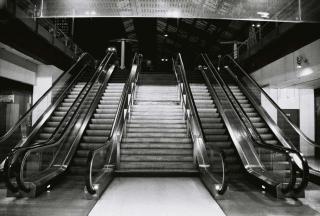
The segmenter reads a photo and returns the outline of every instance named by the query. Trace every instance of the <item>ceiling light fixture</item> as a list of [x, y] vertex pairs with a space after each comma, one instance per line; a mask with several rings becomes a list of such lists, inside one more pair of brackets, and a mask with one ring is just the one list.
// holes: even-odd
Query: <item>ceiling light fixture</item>
[[299, 55], [298, 57], [297, 55], [296, 62], [297, 68], [300, 69], [304, 66], [308, 66], [309, 64], [309, 62], [307, 58], [303, 55]]
[[168, 34], [164, 34], [164, 37], [168, 37]]
[[303, 68], [299, 74], [299, 78], [300, 77], [308, 76], [314, 73], [314, 71], [310, 68], [304, 68], [304, 70]]
[[269, 19], [270, 17], [270, 13], [268, 12], [263, 12], [260, 11], [256, 13], [262, 17], [260, 18]]

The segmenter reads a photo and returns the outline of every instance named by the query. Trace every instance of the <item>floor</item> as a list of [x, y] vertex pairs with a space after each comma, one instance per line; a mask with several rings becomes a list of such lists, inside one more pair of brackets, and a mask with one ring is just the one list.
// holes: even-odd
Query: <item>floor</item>
[[307, 161], [308, 161], [308, 165], [315, 170], [320, 171], [320, 160], [319, 158], [311, 157], [306, 157]]
[[18, 198], [6, 197], [6, 191], [5, 187], [0, 187], [0, 215], [3, 216], [87, 216], [97, 201], [92, 200], [87, 200], [83, 198], [83, 194], [84, 184], [83, 178], [78, 180], [66, 178], [64, 182], [62, 182], [55, 186], [51, 192], [46, 192], [42, 194], [36, 198]]
[[90, 213], [90, 216], [100, 216], [104, 215], [113, 216], [191, 216], [199, 215], [204, 216], [223, 216], [224, 214], [221, 209], [211, 196], [204, 186], [199, 178], [186, 178], [182, 177], [178, 178], [153, 178], [155, 177], [145, 178], [132, 177], [122, 178], [123, 177], [114, 179], [114, 180]]
[[246, 182], [236, 183], [231, 184], [225, 195], [214, 200], [203, 185], [199, 178], [154, 178], [123, 177], [119, 178], [115, 178], [99, 201], [89, 200], [84, 199], [83, 194], [83, 182], [67, 179], [58, 185], [50, 192], [44, 193], [35, 199], [29, 198], [7, 198], [4, 185], [0, 184], [0, 216], [40, 216], [44, 215], [53, 216], [96, 216], [104, 215], [113, 216], [142, 216], [146, 215], [163, 216], [193, 216], [197, 215], [202, 216], [211, 215], [222, 216], [224, 215], [231, 216], [313, 216], [320, 215], [320, 186], [310, 183], [306, 191], [306, 197], [297, 199], [277, 199], [260, 191], [255, 187]]
[[249, 215], [256, 216], [311, 216], [320, 215], [320, 194], [319, 196], [320, 187], [311, 183], [310, 182], [305, 194], [305, 198], [293, 199], [292, 198], [280, 199], [275, 198], [256, 189], [256, 187], [252, 186], [251, 187], [249, 183], [244, 182], [240, 183], [235, 183], [230, 186], [225, 196], [216, 200], [221, 207], [228, 216], [247, 216]]

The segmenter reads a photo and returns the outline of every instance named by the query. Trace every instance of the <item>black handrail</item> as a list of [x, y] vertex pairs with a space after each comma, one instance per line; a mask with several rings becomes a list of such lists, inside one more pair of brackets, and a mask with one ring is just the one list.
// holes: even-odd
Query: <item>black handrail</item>
[[[195, 121], [197, 129], [199, 134], [197, 135], [196, 139], [200, 137], [203, 142], [197, 146], [201, 155], [201, 163], [199, 166], [205, 170], [208, 177], [214, 179], [214, 178], [207, 169], [209, 166], [207, 157], [206, 152], [206, 142], [204, 134], [202, 125], [200, 119], [190, 87], [189, 82], [188, 84], [186, 73], [182, 59], [180, 52], [177, 57], [177, 61], [181, 64], [176, 66], [180, 68], [180, 75], [183, 80], [179, 79], [179, 76], [177, 72], [175, 62], [173, 58], [173, 69], [182, 95], [185, 92], [186, 96], [186, 101], [181, 95], [182, 102], [185, 109], [187, 109], [189, 104], [191, 111], [190, 117], [185, 113], [187, 119], [192, 126], [192, 119], [191, 121], [192, 116], [195, 117]], [[211, 146], [208, 147], [219, 153], [222, 163], [223, 168], [222, 172], [223, 174], [221, 186], [217, 191], [220, 195], [225, 193], [228, 187], [228, 167], [224, 152], [221, 148]], [[182, 82], [184, 86], [185, 91], [180, 84]], [[192, 132], [192, 128], [190, 128], [191, 135], [195, 135]]]
[[291, 170], [291, 176], [290, 181], [287, 187], [282, 190], [285, 194], [286, 193], [293, 189], [298, 192], [304, 189], [308, 185], [309, 168], [308, 164], [306, 160], [301, 153], [295, 149], [265, 143], [258, 133], [244, 110], [232, 93], [228, 85], [224, 81], [213, 65], [209, 58], [206, 54], [202, 54], [205, 61], [208, 65], [212, 74], [217, 77], [222, 84], [225, 93], [230, 101], [234, 101], [236, 103], [236, 107], [233, 108], [242, 114], [243, 118], [241, 118], [247, 126], [250, 133], [258, 145], [263, 147], [267, 149], [271, 149], [280, 153], [286, 154], [287, 158], [292, 158], [288, 161], [291, 163], [294, 161], [290, 153], [294, 154], [298, 157], [302, 164], [302, 172], [303, 170], [302, 181], [298, 187], [294, 188], [295, 180], [296, 176], [295, 174], [295, 170]]
[[[117, 127], [119, 127], [120, 120], [118, 119], [122, 116], [119, 114], [123, 113], [126, 104], [125, 101], [128, 96], [132, 81], [137, 82], [137, 78], [139, 75], [141, 64], [140, 54], [135, 54], [132, 64], [132, 66], [137, 65], [136, 71], [131, 71], [131, 72], [128, 78], [125, 85], [121, 95], [114, 120], [109, 134], [107, 138], [106, 137], [105, 145], [102, 146], [95, 149], [90, 150], [89, 154], [88, 154], [86, 166], [85, 183], [86, 190], [91, 194], [95, 194], [96, 190], [93, 185], [92, 180], [92, 168], [93, 162], [95, 155], [103, 149], [107, 149], [112, 145], [111, 140], [113, 136], [114, 132]], [[137, 61], [136, 65], [135, 61]]]
[[[66, 133], [60, 133], [57, 139], [55, 140], [49, 140], [49, 142], [27, 148], [22, 150], [24, 152], [22, 155], [23, 157], [22, 162], [20, 166], [18, 166], [19, 170], [18, 171], [19, 175], [17, 177], [16, 175], [17, 182], [19, 186], [23, 191], [28, 192], [29, 192], [30, 189], [25, 186], [23, 179], [23, 175], [24, 169], [22, 169], [26, 160], [27, 156], [29, 155], [31, 150], [37, 149], [48, 148], [53, 147], [58, 145], [65, 139], [66, 135]], [[95, 83], [95, 81], [99, 79], [101, 75], [104, 71], [104, 69], [113, 55], [113, 53], [108, 52], [107, 54], [100, 64], [100, 65], [95, 73], [90, 80], [83, 89], [79, 95], [82, 95], [83, 92], [89, 83], [93, 82], [92, 83], [89, 88], [86, 92], [82, 99], [82, 100], [67, 123], [65, 127], [66, 128], [67, 128], [77, 120], [76, 116], [77, 116], [81, 108], [83, 103], [85, 102], [87, 97], [90, 93]], [[63, 120], [59, 123], [62, 125]], [[73, 109], [73, 107], [72, 106], [69, 110]], [[64, 119], [64, 121], [66, 117], [65, 115]], [[74, 103], [75, 107], [76, 103]]]
[[[274, 107], [278, 110], [281, 115], [290, 126], [293, 127], [294, 130], [309, 144], [315, 147], [320, 148], [320, 145], [317, 144], [304, 134], [300, 129], [300, 128], [290, 121], [290, 120], [287, 116], [278, 105], [274, 101], [264, 90], [264, 89], [260, 87], [260, 86], [256, 81], [256, 80], [251, 77], [233, 58], [228, 55], [227, 55], [222, 59], [228, 58], [228, 60], [230, 60], [239, 68], [243, 75], [249, 79], [263, 94]], [[294, 147], [293, 145], [292, 147]]]
[[[71, 68], [63, 73], [59, 77], [45, 93], [38, 99], [36, 103], [34, 103], [30, 109], [19, 119], [17, 123], [8, 130], [5, 134], [0, 137], [0, 144], [6, 140], [23, 122], [28, 116], [47, 95], [52, 91], [55, 86], [64, 76], [64, 75], [69, 73], [83, 60], [84, 60], [85, 57], [89, 58], [91, 58], [87, 60], [91, 60], [93, 64], [93, 58], [87, 53], [83, 53], [76, 62], [77, 63], [73, 64]], [[66, 89], [74, 83], [70, 83], [70, 84]]]
[[[15, 126], [10, 129], [13, 131], [6, 133], [6, 138], [2, 137], [4, 138], [3, 142], [10, 136], [10, 132], [12, 134], [14, 130], [18, 128], [22, 123], [25, 119], [42, 100], [42, 99], [46, 97], [59, 81], [64, 75], [65, 74], [72, 71], [85, 57], [90, 58], [89, 60], [93, 60], [91, 59], [92, 57], [88, 54], [83, 54], [75, 64], [66, 72], [57, 79], [54, 83], [50, 89], [46, 91], [46, 92], [30, 109], [19, 121]], [[4, 167], [4, 180], [6, 184], [6, 187], [10, 189], [11, 191], [16, 192], [18, 191], [18, 187], [14, 186], [10, 181], [10, 177], [12, 160], [14, 159], [15, 154], [19, 149], [24, 148], [23, 146], [21, 147], [14, 147], [10, 152], [6, 158], [5, 160]], [[60, 103], [64, 98], [65, 95], [75, 83], [77, 78], [83, 73], [81, 72], [76, 75], [76, 76], [68, 86], [60, 95], [58, 99], [55, 104], [50, 107], [50, 110], [54, 110]], [[42, 118], [49, 112], [45, 112], [34, 125], [38, 128], [39, 128], [43, 125], [37, 125], [40, 123], [44, 124], [46, 120]], [[28, 142], [29, 138], [33, 136], [34, 132], [32, 132], [29, 136], [24, 143]], [[82, 69], [81, 67], [81, 71], [84, 71], [85, 68], [89, 66], [89, 64], [86, 64]], [[33, 130], [37, 130], [34, 127]]]
[[[253, 126], [246, 113], [241, 106], [238, 101], [234, 98], [234, 100], [238, 105], [241, 108], [242, 112], [252, 128], [259, 138], [258, 143], [260, 145], [265, 146], [269, 148], [272, 146], [279, 148], [279, 147], [288, 152], [297, 156], [301, 162], [302, 166], [302, 180], [298, 187], [296, 187], [293, 189], [297, 192], [299, 192], [304, 189], [308, 185], [309, 177], [309, 166], [307, 161], [300, 151], [297, 150], [292, 144], [288, 142], [291, 148], [269, 144], [265, 143], [262, 139], [254, 126]], [[241, 85], [241, 83], [236, 78], [236, 76], [229, 67], [225, 69], [230, 73], [232, 78], [235, 79], [237, 83]], [[250, 77], [250, 80], [255, 82], [256, 85], [258, 85], [249, 75], [246, 77]], [[271, 100], [275, 105], [275, 102], [268, 96], [269, 98], [267, 99]], [[228, 86], [223, 81], [224, 85], [230, 90]], [[279, 108], [279, 112], [283, 112], [278, 106], [275, 108]], [[262, 89], [259, 85], [259, 89], [262, 91], [265, 91]], [[290, 121], [285, 114], [284, 114], [286, 117], [288, 121]], [[214, 67], [211, 62], [209, 63]], [[232, 93], [230, 94], [234, 97]], [[236, 62], [235, 63], [240, 67]], [[209, 59], [207, 55], [207, 59]], [[217, 71], [215, 72], [219, 74]], [[295, 185], [291, 186], [294, 187], [294, 186]]]
[[[62, 139], [63, 139], [64, 133], [57, 134], [64, 123], [68, 115], [80, 99], [91, 81], [95, 78], [100, 76], [98, 75], [102, 72], [103, 66], [111, 57], [113, 55], [108, 53], [94, 74], [89, 82], [83, 88], [64, 117], [55, 130], [55, 133], [51, 136], [49, 140], [30, 146], [24, 147], [19, 147], [12, 149], [11, 153], [7, 158], [5, 162], [4, 176], [7, 187], [14, 192], [17, 192], [19, 188], [13, 185], [10, 180], [11, 167], [12, 161], [16, 158], [21, 161], [24, 161], [24, 159], [28, 152], [29, 151], [35, 149], [44, 147], [48, 148], [59, 144]], [[15, 166], [17, 166], [19, 175], [16, 176], [19, 187], [25, 191], [29, 191], [24, 185], [22, 179], [22, 175], [20, 171], [23, 171], [20, 166], [24, 164], [19, 164]], [[80, 108], [82, 103], [84, 102], [86, 97], [92, 87], [91, 85], [82, 99], [81, 103], [74, 112], [70, 118], [66, 126], [65, 125], [66, 129], [72, 121], [70, 121], [76, 114]], [[56, 138], [54, 137], [59, 136]]]

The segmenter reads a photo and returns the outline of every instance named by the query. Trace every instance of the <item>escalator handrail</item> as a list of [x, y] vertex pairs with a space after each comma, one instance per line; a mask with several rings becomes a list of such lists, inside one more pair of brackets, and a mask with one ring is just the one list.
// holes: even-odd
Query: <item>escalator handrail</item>
[[[6, 159], [5, 162], [4, 176], [6, 184], [8, 188], [13, 191], [17, 191], [19, 187], [15, 187], [11, 182], [9, 178], [9, 174], [11, 173], [11, 165], [14, 158], [20, 158], [18, 159], [25, 158], [25, 157], [29, 151], [31, 151], [35, 149], [47, 148], [55, 146], [58, 144], [64, 134], [65, 133], [61, 133], [57, 139], [53, 140], [54, 135], [51, 136], [51, 139], [48, 140], [37, 144], [32, 146], [23, 147], [18, 147], [14, 148]], [[71, 107], [70, 107], [68, 112], [73, 109], [73, 107], [75, 104], [77, 100], [82, 94], [85, 90], [89, 82], [86, 85], [79, 94]], [[94, 77], [98, 78], [100, 73], [102, 70], [101, 63], [99, 67], [94, 74], [91, 79], [95, 78]], [[76, 115], [77, 112], [81, 106], [81, 104], [85, 101], [85, 97], [84, 96], [78, 107], [72, 116]], [[22, 182], [20, 178], [21, 174], [19, 171], [20, 175], [16, 176], [18, 184]], [[57, 128], [59, 128], [63, 123], [67, 115], [65, 115], [63, 119], [59, 124]], [[92, 86], [91, 85], [85, 96], [89, 93]], [[18, 165], [20, 171], [22, 163]], [[69, 124], [70, 124], [72, 117], [71, 117], [68, 123]], [[27, 189], [22, 186], [23, 189], [27, 190]], [[108, 53], [106, 56], [110, 56]], [[66, 129], [67, 127], [69, 125], [66, 125]]]
[[228, 60], [230, 60], [239, 68], [243, 75], [245, 75], [263, 94], [268, 100], [277, 110], [289, 125], [303, 138], [306, 142], [314, 147], [319, 148], [320, 148], [320, 145], [317, 144], [313, 141], [307, 136], [302, 132], [300, 128], [290, 121], [290, 120], [287, 116], [282, 110], [274, 101], [265, 91], [264, 89], [260, 87], [260, 86], [256, 81], [256, 80], [251, 77], [231, 56], [227, 55], [222, 59], [228, 58]]
[[[177, 58], [180, 63], [181, 69], [182, 70], [181, 74], [182, 80], [181, 80], [184, 85], [185, 85], [186, 95], [188, 98], [189, 103], [190, 101], [190, 106], [193, 116], [195, 116], [196, 120], [196, 123], [200, 134], [199, 134], [204, 141], [205, 139], [205, 138], [202, 125], [200, 119], [199, 115], [197, 111], [193, 95], [191, 92], [190, 86], [187, 81], [186, 73], [182, 59], [181, 54], [179, 53]], [[177, 77], [177, 74], [176, 75]]]
[[[96, 76], [97, 78], [102, 71], [102, 69], [101, 64], [98, 69], [93, 75], [91, 79], [82, 89], [76, 98], [67, 112], [60, 122], [59, 124], [53, 133], [48, 140], [41, 142], [35, 144], [35, 145], [24, 147], [17, 147], [13, 149], [13, 151], [22, 150], [22, 151], [32, 149], [38, 148], [44, 146], [48, 146], [53, 143], [55, 142], [54, 137], [62, 126], [64, 122], [68, 116], [72, 111], [73, 108], [76, 104], [88, 86], [91, 80], [92, 81]], [[64, 133], [61, 133], [59, 137], [56, 139], [59, 140], [63, 134]], [[108, 59], [106, 58], [102, 61], [102, 63], [103, 63]], [[106, 55], [107, 58], [107, 56], [110, 58], [112, 57], [107, 55]], [[91, 87], [90, 85], [88, 93]], [[67, 127], [69, 125], [66, 125], [66, 129]], [[81, 101], [84, 101], [84, 97], [83, 100]], [[73, 117], [69, 118], [72, 119], [72, 118]]]
[[[139, 75], [141, 65], [140, 58], [140, 54], [135, 54], [132, 64], [133, 65], [138, 65], [137, 66], [135, 74], [135, 75], [130, 81], [130, 74], [125, 86], [124, 90], [122, 93], [116, 113], [115, 118], [112, 125], [109, 137], [110, 140], [112, 138], [116, 127], [119, 121], [120, 116], [120, 112], [121, 112], [124, 105], [124, 101], [127, 96], [128, 93], [124, 92], [126, 91], [128, 92], [130, 88], [130, 84], [134, 81], [135, 82], [138, 80], [136, 79]], [[135, 61], [137, 61], [137, 63], [135, 64]], [[132, 71], [131, 72], [132, 74]], [[126, 88], [128, 89], [125, 89]]]
[[[230, 94], [226, 93], [227, 96], [230, 101], [234, 101], [240, 109], [241, 114], [244, 116], [245, 120], [249, 124], [250, 128], [248, 130], [252, 137], [254, 137], [258, 139], [254, 139], [258, 145], [259, 145], [267, 149], [271, 149], [276, 151], [280, 153], [283, 153], [287, 155], [287, 157], [292, 158], [292, 156], [288, 153], [294, 154], [298, 157], [301, 162], [302, 166], [303, 175], [301, 183], [298, 187], [293, 190], [299, 191], [304, 189], [307, 185], [308, 184], [309, 168], [307, 161], [302, 154], [302, 153], [294, 149], [282, 146], [274, 145], [265, 143], [258, 133], [244, 110], [237, 100], [231, 92], [230, 88], [226, 84], [220, 75], [215, 68], [207, 55], [208, 54], [202, 54], [203, 58], [206, 58], [209, 64], [213, 70], [209, 70], [214, 74], [219, 77], [220, 82], [222, 82], [223, 88], [228, 90]], [[292, 188], [295, 186], [289, 184], [287, 188]], [[292, 176], [295, 176], [295, 173], [291, 173]], [[292, 179], [291, 183], [292, 183], [296, 181]], [[234, 109], [238, 112], [236, 108], [235, 106]], [[289, 161], [293, 161], [295, 160], [291, 160]]]
[[[259, 134], [256, 130], [254, 126], [252, 125], [251, 121], [248, 121], [249, 118], [241, 106], [235, 98], [234, 99], [234, 101], [239, 104], [237, 105], [240, 107], [243, 114], [247, 120], [250, 124], [252, 128], [259, 137], [258, 144], [266, 147], [267, 148], [272, 148], [272, 146], [279, 149], [280, 148], [292, 154], [295, 154], [299, 159], [302, 165], [302, 180], [299, 186], [293, 189], [296, 191], [300, 191], [304, 189], [307, 186], [309, 178], [309, 166], [307, 161], [303, 154], [295, 148], [291, 148], [287, 147], [274, 145], [265, 143], [262, 139]], [[236, 75], [234, 75], [232, 71], [228, 68], [225, 69], [234, 76], [231, 77], [233, 78], [234, 80], [235, 78], [239, 85], [239, 80], [236, 79]], [[224, 83], [225, 86], [230, 90], [228, 86]], [[231, 94], [234, 98], [233, 94], [232, 93]], [[291, 154], [290, 157], [292, 158]]]
[[[41, 144], [24, 148], [21, 151], [23, 152], [21, 156], [22, 160], [22, 164], [18, 166], [19, 169], [17, 177], [16, 175], [18, 185], [23, 191], [27, 192], [30, 190], [26, 186], [23, 180], [23, 177], [24, 169], [22, 169], [27, 158], [31, 153], [35, 151], [49, 148], [60, 145], [63, 140], [64, 140], [67, 134], [65, 133], [60, 133], [58, 137], [58, 138], [50, 140]], [[112, 56], [113, 56], [113, 52], [108, 52], [98, 68], [95, 73], [87, 84], [86, 86], [91, 82], [92, 82], [89, 88], [80, 102], [70, 119], [65, 127], [66, 128], [67, 128], [77, 120], [77, 117], [80, 110], [87, 97], [90, 93], [96, 81], [97, 80], [98, 80], [105, 70], [104, 70]], [[85, 86], [79, 95], [81, 95], [82, 94], [86, 87]], [[64, 121], [60, 121], [60, 125], [62, 125]], [[73, 109], [73, 107], [72, 106], [69, 110]], [[55, 157], [57, 156], [56, 154]]]
[[91, 194], [95, 194], [96, 190], [93, 185], [92, 180], [92, 169], [93, 161], [95, 157], [95, 155], [103, 149], [109, 148], [111, 144], [112, 146], [111, 140], [113, 136], [115, 130], [118, 126], [120, 121], [120, 115], [124, 110], [126, 104], [125, 101], [128, 96], [130, 88], [132, 82], [137, 82], [137, 76], [138, 78], [140, 72], [141, 64], [140, 54], [136, 53], [134, 57], [132, 63], [132, 67], [137, 64], [137, 66], [134, 72], [133, 69], [132, 69], [126, 82], [120, 98], [116, 113], [113, 122], [112, 127], [104, 145], [97, 148], [93, 149], [90, 150], [87, 158], [86, 168], [85, 179], [85, 186], [87, 191]]
[[[59, 76], [57, 79], [52, 85], [32, 106], [18, 121], [15, 125], [10, 128], [5, 134], [0, 137], [0, 144], [6, 140], [24, 121], [28, 116], [40, 103], [53, 89], [55, 86], [64, 76], [65, 75], [71, 72], [86, 56], [89, 56], [90, 59], [93, 63], [93, 59], [90, 54], [86, 53], [83, 53], [76, 62], [76, 63], [72, 65], [72, 67]], [[68, 87], [64, 89], [68, 89], [73, 83], [70, 83]]]
[[[205, 138], [202, 125], [200, 119], [199, 115], [196, 109], [195, 102], [189, 85], [187, 81], [186, 74], [184, 66], [181, 55], [182, 54], [178, 53], [176, 62], [177, 60], [180, 64], [181, 70], [181, 72], [180, 72], [182, 80], [179, 80], [178, 74], [176, 70], [175, 69], [175, 61], [173, 60], [174, 67], [174, 71], [178, 82], [182, 82], [185, 87], [185, 88], [187, 100], [185, 102], [183, 98], [184, 105], [186, 108], [187, 106], [187, 102], [188, 100], [190, 104], [189, 106], [191, 111], [191, 115], [195, 117], [195, 121], [198, 131], [198, 138], [200, 137], [205, 143]], [[205, 155], [202, 155], [203, 164], [207, 164], [208, 160], [206, 158], [205, 160]], [[180, 85], [180, 91], [183, 92], [183, 88], [182, 90]], [[189, 121], [189, 117], [187, 117], [188, 119]]]
[[[202, 125], [200, 119], [190, 87], [189, 83], [188, 83], [183, 61], [180, 53], [178, 53], [176, 62], [177, 60], [180, 64], [181, 70], [180, 72], [182, 80], [180, 79], [179, 78], [176, 68], [175, 60], [173, 58], [172, 60], [173, 64], [173, 68], [179, 87], [181, 94], [184, 92], [181, 85], [180, 86], [180, 81], [185, 86], [186, 96], [186, 101], [182, 96], [182, 102], [185, 109], [187, 109], [187, 105], [189, 100], [189, 106], [191, 110], [191, 112], [190, 116], [186, 116], [191, 125], [191, 118], [195, 116], [195, 122], [198, 129], [198, 133], [199, 133], [196, 138], [201, 138], [202, 142], [203, 140], [202, 146], [197, 147], [202, 149], [201, 153], [202, 164], [198, 166], [204, 169], [207, 174], [210, 178], [213, 178], [210, 173], [207, 169], [210, 166], [208, 162], [207, 155], [203, 151], [206, 149], [205, 138]], [[228, 171], [227, 166], [228, 168], [227, 162], [225, 158], [225, 154], [223, 149], [213, 146], [209, 147], [217, 152], [218, 152], [222, 160], [223, 168], [223, 179], [221, 185], [221, 186], [217, 191], [220, 195], [224, 194], [226, 191], [228, 187], [228, 177], [227, 175]]]

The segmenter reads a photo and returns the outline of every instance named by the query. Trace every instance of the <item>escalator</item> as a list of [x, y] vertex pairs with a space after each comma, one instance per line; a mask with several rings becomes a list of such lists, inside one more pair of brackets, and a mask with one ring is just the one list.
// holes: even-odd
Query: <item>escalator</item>
[[[35, 143], [38, 143], [47, 141], [52, 135], [55, 131], [57, 127], [58, 127], [72, 105], [80, 94], [83, 89], [84, 91], [85, 83], [86, 82], [80, 82], [75, 85], [70, 92], [62, 102], [62, 103], [58, 105], [58, 106], [53, 113], [53, 115], [47, 120], [43, 126], [39, 131], [35, 137], [34, 140]], [[87, 87], [86, 87], [85, 91], [89, 88]], [[78, 97], [82, 99], [83, 96]], [[62, 131], [65, 128], [63, 127]]]
[[[81, 90], [79, 94], [75, 99], [71, 98], [66, 98], [54, 113], [53, 120], [59, 120], [59, 124], [50, 120], [45, 126], [45, 130], [41, 130], [39, 135], [34, 135], [38, 139], [32, 139], [31, 135], [28, 138], [31, 145], [19, 147], [15, 148], [7, 159], [5, 169], [5, 177], [8, 189], [13, 193], [24, 194], [27, 196], [35, 196], [42, 192], [48, 184], [64, 173], [69, 166], [71, 160], [77, 148], [78, 143], [81, 137], [78, 133], [83, 132], [84, 128], [82, 124], [89, 111], [87, 110], [92, 110], [92, 103], [98, 101], [104, 92], [110, 77], [115, 69], [114, 65], [109, 65], [113, 53], [109, 52], [101, 62], [100, 65], [94, 73], [86, 74], [86, 81], [85, 85]], [[38, 138], [46, 137], [50, 137], [44, 142], [39, 142]], [[49, 127], [55, 127], [55, 129], [50, 129], [53, 133], [48, 132], [44, 134]], [[64, 117], [56, 116], [58, 114], [62, 115], [61, 111], [67, 112]], [[36, 134], [35, 131], [30, 134]], [[69, 110], [65, 108], [69, 106]]]
[[140, 66], [137, 73], [133, 73], [126, 84], [119, 111], [117, 116], [118, 122], [117, 126], [113, 127], [112, 134], [106, 144], [90, 151], [87, 166], [89, 175], [86, 175], [86, 196], [91, 199], [100, 197], [109, 183], [116, 177], [137, 176], [167, 176], [201, 177], [204, 183], [212, 194], [223, 194], [227, 188], [227, 182], [224, 175], [226, 166], [223, 150], [210, 146], [210, 156], [205, 154], [202, 132], [194, 107], [194, 103], [188, 87], [181, 57], [179, 56], [177, 60], [173, 60], [173, 68], [174, 74], [139, 74]]
[[94, 113], [83, 135], [78, 148], [74, 157], [73, 157], [70, 169], [71, 174], [80, 175], [84, 175], [86, 171], [87, 160], [90, 150], [98, 148], [104, 145], [111, 131], [112, 127], [123, 90], [124, 86], [129, 75], [127, 71], [120, 71], [112, 75], [108, 84], [100, 100], [99, 104]]
[[[94, 59], [88, 54], [83, 54], [73, 66], [62, 74], [44, 94], [34, 104], [19, 120], [19, 121], [2, 136], [0, 138], [0, 156], [1, 170], [3, 170], [4, 160], [13, 148], [32, 145], [31, 143], [35, 143], [44, 142], [50, 139], [55, 132], [58, 126], [66, 115], [70, 108], [77, 98], [82, 98], [81, 92], [86, 90], [86, 80], [94, 73]], [[61, 128], [63, 131], [64, 127]]]
[[225, 124], [210, 93], [206, 86], [205, 81], [203, 78], [201, 73], [198, 70], [197, 72], [189, 73], [188, 79], [190, 83], [190, 87], [194, 98], [195, 103], [204, 131], [204, 135], [208, 145], [214, 146], [223, 149], [226, 156], [226, 160], [228, 161], [228, 167], [230, 174], [230, 179], [235, 180], [243, 177], [244, 171], [241, 165], [240, 159], [236, 149], [233, 144]]
[[[224, 66], [219, 73], [224, 83], [225, 87], [230, 93], [234, 99], [234, 103], [239, 104], [244, 113], [247, 117], [251, 124], [257, 132], [258, 135], [265, 143], [277, 146], [282, 146], [298, 152], [297, 146], [299, 146], [300, 139], [307, 145], [317, 148], [318, 146], [303, 133], [297, 126], [293, 124], [279, 107], [270, 97], [255, 81], [252, 77], [248, 74], [229, 56], [225, 56], [223, 59], [223, 64]], [[307, 183], [305, 179], [308, 174], [300, 171], [303, 166], [307, 167], [308, 165], [306, 161], [301, 164], [295, 160], [299, 165], [296, 174], [296, 181], [300, 184], [300, 188], [306, 187]], [[283, 158], [276, 158], [276, 163], [278, 168], [278, 172], [286, 172], [286, 165]], [[283, 124], [279, 125], [270, 114], [276, 112], [277, 117], [283, 119]], [[318, 173], [311, 166], [310, 169], [312, 173]]]
[[[239, 177], [249, 177], [253, 183], [279, 197], [287, 196], [294, 197], [303, 196], [303, 190], [306, 185], [308, 172], [306, 162], [300, 153], [293, 149], [277, 145], [272, 142], [267, 143], [264, 139], [270, 139], [270, 136], [265, 136], [263, 140], [244, 110], [248, 112], [252, 111], [252, 107], [248, 106], [243, 107], [236, 103], [235, 99], [225, 87], [224, 83], [207, 56], [202, 56], [204, 66], [197, 68], [195, 72], [191, 76], [190, 85], [195, 98], [195, 102], [200, 118], [201, 123], [204, 128], [204, 133], [206, 140], [206, 147], [211, 146], [222, 149], [226, 152], [226, 159], [228, 163], [228, 167], [235, 177], [230, 176], [233, 180]], [[254, 114], [250, 114], [251, 118], [256, 120]], [[301, 175], [297, 179], [297, 173]], [[198, 78], [201, 73], [202, 79]]]

